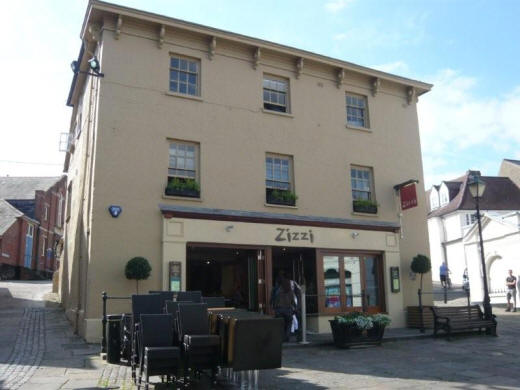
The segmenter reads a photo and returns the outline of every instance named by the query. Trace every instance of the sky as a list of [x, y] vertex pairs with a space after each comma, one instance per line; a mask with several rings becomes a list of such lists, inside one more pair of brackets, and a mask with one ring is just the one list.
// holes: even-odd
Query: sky
[[[469, 169], [479, 170], [485, 175], [497, 175], [502, 158], [520, 159], [520, 28], [518, 24], [520, 1], [512, 0], [490, 1], [470, 0], [313, 0], [286, 1], [210, 0], [114, 0], [115, 3], [275, 42], [295, 47], [434, 84], [432, 91], [419, 99], [418, 110], [422, 152], [426, 187], [457, 177]], [[87, 4], [87, 0], [19, 0], [0, 2], [1, 91], [0, 98], [0, 176], [52, 176], [62, 174], [64, 153], [59, 151], [60, 134], [69, 131], [71, 109], [65, 105], [72, 78], [71, 61], [77, 58], [81, 43], [79, 35]]]

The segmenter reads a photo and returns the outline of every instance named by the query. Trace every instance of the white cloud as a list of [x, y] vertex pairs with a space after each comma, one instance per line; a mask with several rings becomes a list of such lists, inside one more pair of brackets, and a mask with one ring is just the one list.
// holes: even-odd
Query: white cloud
[[348, 4], [352, 2], [352, 0], [330, 0], [332, 1], [328, 1], [325, 5], [325, 8], [327, 11], [335, 13], [341, 10], [347, 6]]
[[335, 40], [340, 41], [344, 40], [348, 38], [348, 34], [344, 33], [340, 33], [333, 36], [334, 41]]
[[[513, 155], [520, 149], [520, 116], [517, 111], [520, 106], [520, 85], [502, 96], [490, 97], [481, 97], [473, 90], [478, 84], [478, 79], [469, 77], [450, 69], [445, 69], [426, 79], [434, 84], [433, 90], [419, 99], [418, 110], [426, 188], [441, 181], [459, 176], [468, 168], [481, 170], [483, 174], [496, 175], [501, 159]], [[456, 172], [451, 161], [460, 161], [464, 156], [464, 161], [474, 166], [464, 168]]]

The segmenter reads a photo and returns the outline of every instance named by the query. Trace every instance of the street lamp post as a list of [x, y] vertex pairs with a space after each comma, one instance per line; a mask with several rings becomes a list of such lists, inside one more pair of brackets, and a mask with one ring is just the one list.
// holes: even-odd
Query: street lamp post
[[480, 208], [479, 202], [484, 192], [486, 187], [486, 183], [478, 176], [474, 174], [468, 183], [469, 189], [471, 194], [475, 200], [476, 206], [477, 219], [479, 235], [479, 243], [480, 247], [481, 263], [483, 275], [483, 281], [484, 297], [483, 299], [484, 315], [486, 319], [492, 319], [492, 308], [490, 302], [488, 287], [487, 273], [485, 261], [484, 252], [481, 221]]

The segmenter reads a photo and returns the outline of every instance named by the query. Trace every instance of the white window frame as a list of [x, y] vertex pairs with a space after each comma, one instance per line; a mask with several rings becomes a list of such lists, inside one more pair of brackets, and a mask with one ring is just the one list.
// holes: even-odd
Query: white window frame
[[[200, 172], [199, 165], [199, 156], [200, 146], [198, 143], [186, 141], [174, 140], [169, 140], [169, 147], [168, 151], [169, 155], [168, 164], [168, 180], [171, 178], [178, 178], [188, 180], [194, 180], [199, 183], [199, 176]], [[194, 165], [193, 169], [186, 169], [186, 164], [185, 162], [188, 158], [193, 160]], [[194, 147], [194, 157], [187, 157], [187, 152], [186, 147]], [[174, 157], [176, 161], [175, 167], [171, 165], [172, 159], [172, 146], [175, 146], [176, 153]], [[194, 172], [192, 176], [185, 174], [184, 175], [177, 172], [171, 172], [171, 170], [181, 171], [185, 171]], [[183, 163], [184, 165], [183, 169], [177, 166], [179, 157], [184, 159]], [[183, 155], [177, 155], [178, 152], [183, 152]], [[184, 151], [178, 147], [183, 145]]]
[[[358, 200], [369, 200], [375, 203], [374, 178], [373, 170], [371, 167], [367, 167], [352, 165], [350, 168], [351, 192], [353, 201]], [[360, 172], [368, 172], [368, 178], [360, 177], [356, 174], [354, 178], [353, 171]], [[363, 183], [367, 184], [368, 190], [361, 189], [361, 187], [355, 186], [354, 181]], [[367, 198], [361, 197], [354, 194], [357, 193], [368, 193]]]
[[[368, 104], [368, 100], [366, 96], [348, 92], [345, 92], [345, 104], [346, 122], [347, 126], [357, 127], [364, 128], [369, 128]], [[362, 115], [358, 115], [357, 110], [362, 110]], [[363, 124], [359, 124], [360, 120]]]
[[44, 206], [44, 221], [47, 221], [48, 217], [48, 209], [49, 207], [46, 203]]
[[[168, 81], [169, 79], [168, 89], [171, 93], [189, 96], [201, 97], [201, 82], [200, 84], [201, 72], [201, 63], [200, 59], [181, 55], [176, 53], [170, 53], [169, 60], [169, 68]], [[195, 75], [196, 79], [195, 84], [189, 82], [191, 75]], [[181, 92], [181, 84], [186, 84], [186, 92]], [[194, 93], [190, 93], [190, 86], [195, 86], [195, 90]], [[183, 78], [181, 74], [186, 74], [186, 80], [180, 80]], [[174, 60], [178, 60], [178, 65], [174, 65]], [[194, 64], [196, 68], [195, 72], [191, 67]], [[184, 70], [183, 61], [187, 64]]]
[[468, 213], [463, 215], [463, 225], [466, 226], [470, 226], [474, 224], [477, 220], [477, 218], [475, 214], [473, 213]]
[[[271, 153], [266, 153], [265, 160], [265, 183], [266, 189], [269, 189], [281, 191], [290, 191], [294, 193], [294, 180], [293, 161], [293, 157], [288, 155], [283, 155]], [[280, 166], [280, 177], [282, 174], [283, 166], [283, 162], [287, 162], [288, 170], [288, 181], [274, 178], [275, 169], [274, 164], [277, 159]], [[272, 159], [271, 164], [271, 170], [272, 174], [270, 179], [268, 173], [268, 159]], [[283, 188], [284, 184], [288, 184], [287, 188]], [[279, 183], [278, 187], [275, 183]], [[269, 185], [268, 182], [273, 182]]]
[[45, 257], [46, 253], [47, 239], [48, 238], [44, 236], [43, 238], [42, 236], [42, 245], [41, 256], [44, 257]]
[[26, 236], [29, 237], [33, 237], [34, 235], [34, 225], [33, 225], [29, 223], [27, 226], [27, 231]]
[[60, 227], [62, 226], [62, 222], [63, 210], [62, 211], [63, 205], [63, 197], [61, 193], [58, 196], [58, 204], [57, 217], [56, 224], [59, 228]]
[[[264, 73], [262, 81], [262, 100], [264, 109], [271, 111], [285, 113], [290, 113], [290, 86], [289, 79], [282, 77]], [[284, 104], [278, 102], [280, 96], [284, 96], [285, 102]], [[276, 95], [276, 99], [272, 98]], [[275, 107], [268, 107], [269, 105]], [[265, 99], [267, 95], [268, 99]]]

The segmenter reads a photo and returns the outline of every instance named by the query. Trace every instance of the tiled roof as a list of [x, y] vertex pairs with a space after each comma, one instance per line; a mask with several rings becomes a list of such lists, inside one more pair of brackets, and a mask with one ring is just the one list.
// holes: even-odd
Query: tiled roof
[[[508, 177], [482, 176], [480, 177], [486, 184], [486, 189], [480, 202], [480, 206], [481, 210], [520, 210], [520, 190]], [[446, 205], [429, 213], [428, 217], [437, 217], [459, 210], [475, 210], [475, 201], [472, 196], [467, 185], [470, 177], [475, 174], [481, 172], [475, 171], [468, 171], [463, 178], [459, 191], [453, 199]]]
[[0, 199], [6, 199], [10, 200], [34, 199], [36, 190], [47, 190], [62, 178], [60, 177], [0, 177]]
[[11, 225], [15, 222], [17, 218], [24, 214], [11, 205], [6, 201], [0, 198], [0, 236], [4, 234]]
[[461, 180], [457, 181], [444, 181], [444, 183], [447, 187], [449, 192], [449, 199], [453, 199], [458, 193], [460, 190], [460, 189], [462, 182]]

